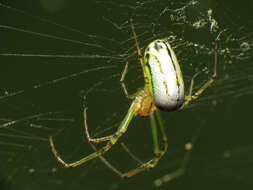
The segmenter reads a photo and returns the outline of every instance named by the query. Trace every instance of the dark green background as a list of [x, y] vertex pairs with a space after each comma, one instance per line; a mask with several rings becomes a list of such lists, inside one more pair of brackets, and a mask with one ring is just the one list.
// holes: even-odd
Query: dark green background
[[[186, 5], [190, 1], [145, 1], [141, 2], [109, 1], [57, 1], [15, 1], [1, 1], [1, 2], [30, 14], [24, 14], [12, 9], [0, 7], [0, 26], [9, 26], [101, 46], [95, 47], [53, 39], [25, 32], [15, 31], [0, 27], [0, 53], [12, 53], [54, 55], [90, 55], [90, 58], [76, 58], [0, 56], [0, 118], [2, 123], [11, 120], [21, 119], [38, 113], [59, 112], [19, 123], [8, 128], [0, 128], [0, 190], [27, 189], [112, 189], [156, 189], [153, 181], [178, 168], [184, 157], [184, 146], [193, 136], [197, 138], [185, 175], [161, 186], [160, 189], [252, 189], [253, 150], [252, 129], [252, 58], [252, 12], [253, 4], [249, 1], [226, 1], [202, 0], [196, 8], [185, 11], [186, 21], [198, 20], [202, 16], [206, 19], [206, 12], [210, 7], [221, 29], [228, 29], [221, 38], [219, 60], [218, 77], [216, 83], [211, 87], [194, 103], [187, 109], [173, 113], [162, 113], [169, 140], [168, 152], [155, 169], [140, 174], [130, 179], [121, 179], [97, 159], [91, 161], [75, 169], [66, 169], [56, 161], [50, 149], [48, 136], [53, 136], [57, 150], [65, 160], [74, 161], [92, 152], [84, 133], [82, 112], [84, 105], [88, 106], [88, 123], [92, 135], [101, 136], [112, 133], [116, 129], [131, 103], [125, 98], [119, 83], [120, 75], [127, 59], [130, 66], [126, 81], [131, 93], [142, 87], [142, 72], [136, 57], [135, 46], [128, 21], [133, 17], [142, 50], [151, 40], [175, 34], [184, 41], [206, 46], [209, 51], [188, 48], [182, 46], [174, 47], [182, 68], [187, 88], [192, 75], [206, 66], [211, 71], [213, 60], [213, 42], [218, 33], [212, 34], [207, 26], [202, 30], [196, 30], [188, 23], [181, 20], [172, 22], [169, 13], [159, 14], [167, 7], [175, 10]], [[148, 119], [136, 117], [132, 122], [127, 133], [121, 139], [143, 161], [152, 157], [152, 138]], [[104, 156], [114, 165], [122, 171], [126, 171], [136, 166], [118, 144]], [[41, 20], [43, 18], [82, 31], [75, 32]], [[196, 81], [197, 88], [209, 76], [204, 73]], [[85, 73], [73, 77], [61, 78], [81, 71]], [[250, 44], [249, 49], [245, 50], [240, 45], [244, 42]], [[5, 92], [14, 93], [20, 90], [20, 94], [7, 96]], [[94, 55], [107, 56], [103, 58], [94, 57]], [[98, 69], [112, 65], [110, 69]], [[45, 5], [51, 2], [57, 2], [53, 5]], [[178, 45], [181, 41], [175, 41], [174, 45]]]

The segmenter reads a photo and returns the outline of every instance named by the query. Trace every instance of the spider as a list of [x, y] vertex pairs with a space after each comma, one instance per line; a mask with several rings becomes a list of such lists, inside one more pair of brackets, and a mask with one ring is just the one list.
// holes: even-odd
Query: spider
[[[213, 83], [216, 77], [216, 68], [218, 60], [218, 44], [217, 42], [221, 32], [217, 37], [215, 41], [214, 62], [214, 67], [212, 76], [207, 80], [201, 88], [192, 94], [195, 76], [192, 77], [188, 95], [185, 95], [183, 78], [180, 67], [175, 54], [169, 43], [165, 40], [161, 39], [156, 40], [150, 43], [146, 49], [143, 57], [140, 49], [132, 20], [130, 20], [133, 37], [135, 41], [137, 49], [138, 58], [141, 65], [144, 77], [144, 88], [132, 95], [129, 95], [126, 87], [124, 81], [127, 72], [128, 64], [127, 62], [121, 77], [120, 82], [126, 97], [133, 100], [127, 113], [117, 130], [114, 134], [108, 136], [97, 138], [91, 138], [88, 131], [87, 118], [87, 108], [84, 109], [84, 125], [87, 138], [90, 143], [94, 143], [107, 142], [107, 144], [98, 150], [92, 145], [95, 152], [79, 160], [72, 163], [66, 163], [60, 156], [56, 150], [51, 136], [49, 138], [50, 144], [53, 153], [57, 160], [67, 168], [76, 167], [88, 161], [98, 157], [103, 161], [108, 165], [106, 160], [102, 160], [103, 159], [102, 155], [110, 149], [126, 131], [132, 119], [136, 116], [149, 117], [152, 131], [153, 141], [154, 157], [150, 160], [144, 163], [141, 163], [140, 166], [121, 175], [121, 177], [131, 177], [138, 173], [155, 167], [168, 148], [168, 141], [160, 114], [160, 110], [168, 112], [181, 109], [186, 105], [193, 100], [196, 100], [203, 91]], [[163, 147], [164, 148], [160, 149], [157, 131], [157, 124], [159, 127], [162, 135]], [[112, 167], [110, 163], [108, 167]]]

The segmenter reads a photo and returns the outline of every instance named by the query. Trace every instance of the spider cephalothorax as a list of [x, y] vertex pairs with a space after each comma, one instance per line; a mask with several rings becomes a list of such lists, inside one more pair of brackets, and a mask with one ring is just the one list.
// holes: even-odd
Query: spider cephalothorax
[[141, 90], [139, 93], [139, 94], [135, 99], [134, 101], [136, 101], [136, 113], [141, 116], [145, 117], [149, 116], [153, 113], [156, 108], [153, 102], [152, 96], [150, 95], [149, 91], [145, 90]]

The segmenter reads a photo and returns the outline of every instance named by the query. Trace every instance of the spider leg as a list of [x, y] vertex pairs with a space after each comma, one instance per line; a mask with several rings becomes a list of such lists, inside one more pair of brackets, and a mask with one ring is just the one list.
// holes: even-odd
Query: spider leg
[[190, 160], [192, 151], [195, 144], [198, 139], [201, 128], [202, 127], [198, 128], [195, 134], [196, 135], [193, 135], [190, 141], [190, 142], [185, 144], [185, 152], [184, 157], [183, 159], [180, 167], [174, 171], [167, 174], [159, 178], [154, 181], [155, 186], [160, 186], [165, 183], [169, 182], [176, 178], [181, 176], [184, 175]]
[[[128, 126], [132, 119], [135, 114], [136, 105], [136, 101], [133, 101], [133, 102], [130, 107], [127, 114], [121, 123], [119, 127], [116, 132], [112, 135], [109, 136], [96, 139], [92, 139], [92, 141], [90, 137], [91, 142], [97, 142], [108, 141], [106, 145], [100, 149], [93, 153], [83, 158], [78, 161], [70, 163], [66, 163], [60, 156], [56, 150], [53, 142], [52, 137], [49, 137], [50, 145], [52, 149], [52, 151], [57, 160], [67, 168], [71, 167], [75, 167], [80, 165], [90, 160], [100, 156], [109, 150], [127, 130]], [[87, 129], [86, 114], [84, 114], [85, 115], [85, 119], [86, 134], [88, 130]], [[89, 134], [87, 134], [88, 140], [89, 138]], [[84, 113], [86, 113], [86, 109], [85, 108]]]
[[138, 165], [142, 165], [143, 163], [139, 158], [132, 153], [126, 145], [122, 142], [121, 145], [125, 152], [129, 154], [130, 157], [138, 163]]
[[[163, 140], [164, 148], [163, 150], [159, 150], [158, 139], [157, 132], [157, 128], [155, 118], [153, 115], [150, 116], [151, 122], [152, 131], [154, 144], [154, 149], [155, 157], [149, 161], [144, 163], [137, 158], [123, 143], [121, 144], [124, 150], [129, 154], [131, 158], [135, 160], [140, 166], [128, 172], [124, 173], [123, 173], [117, 169], [102, 156], [99, 156], [100, 160], [109, 168], [118, 175], [123, 178], [128, 178], [133, 176], [141, 172], [149, 169], [155, 167], [158, 162], [162, 156], [163, 156], [167, 149], [168, 145], [167, 138], [160, 115], [158, 110], [156, 110], [155, 115], [156, 113], [156, 118], [160, 127], [160, 128], [162, 135]], [[97, 150], [95, 146], [92, 144], [91, 143], [92, 148], [96, 151]]]
[[[156, 118], [158, 122], [162, 135], [162, 137], [164, 145], [164, 149], [163, 151], [165, 152], [168, 146], [168, 141], [166, 133], [164, 129], [162, 120], [160, 115], [159, 110], [156, 110], [155, 115], [156, 113]], [[144, 163], [131, 152], [127, 146], [123, 143], [121, 143], [121, 145], [125, 151], [129, 154], [132, 159], [136, 161], [139, 165], [143, 165]]]
[[121, 86], [123, 89], [124, 95], [125, 93], [126, 98], [130, 99], [134, 99], [138, 94], [138, 92], [131, 95], [128, 94], [128, 91], [126, 86], [124, 82], [124, 80], [128, 70], [128, 63], [127, 61], [123, 72], [122, 73], [120, 81]]
[[137, 36], [135, 32], [134, 24], [132, 19], [130, 19], [130, 23], [131, 25], [132, 31], [136, 45], [137, 50], [137, 54], [141, 65], [144, 73], [145, 71], [144, 66], [144, 62], [143, 57], [141, 51], [139, 47], [139, 44], [137, 40]]
[[112, 138], [114, 137], [114, 133], [113, 135], [109, 135], [104, 137], [96, 138], [91, 138], [89, 134], [87, 120], [87, 115], [86, 111], [87, 113], [87, 108], [84, 108], [84, 123], [85, 131], [88, 141], [94, 143], [98, 143], [106, 141], [108, 141]]
[[183, 107], [188, 104], [189, 104], [190, 101], [195, 100], [203, 93], [206, 89], [207, 88], [215, 81], [217, 75], [217, 71], [218, 55], [218, 39], [221, 33], [220, 33], [216, 39], [215, 41], [214, 54], [214, 64], [213, 73], [211, 77], [205, 82], [203, 86], [192, 95], [192, 92], [194, 83], [194, 79], [196, 75], [194, 75], [191, 81], [190, 89], [189, 91], [189, 95], [187, 96], [185, 96], [185, 101], [182, 107]]
[[[100, 154], [99, 158], [105, 165], [115, 173], [121, 177], [124, 178], [124, 173], [123, 173], [117, 169], [105, 158], [101, 155]], [[121, 143], [121, 145], [126, 152], [135, 160], [141, 165], [142, 164], [144, 163], [142, 162], [135, 156], [133, 154], [126, 146], [124, 143]], [[97, 151], [97, 149], [94, 144], [90, 143], [90, 144], [94, 151]]]
[[128, 63], [127, 61], [123, 72], [122, 73], [120, 81], [121, 87], [122, 87], [126, 97], [129, 98], [130, 98], [125, 84], [124, 81], [128, 68]]
[[[117, 169], [109, 162], [101, 155], [100, 154], [99, 158], [106, 166], [121, 177], [123, 178], [124, 177], [122, 172], [121, 172]], [[97, 149], [94, 144], [90, 143], [90, 144], [94, 151], [97, 151]]]
[[[143, 71], [145, 84], [148, 84], [149, 83], [147, 74], [146, 73], [144, 60], [142, 55], [141, 50], [139, 46], [139, 44], [137, 40], [137, 36], [136, 35], [134, 26], [133, 21], [131, 18], [130, 22], [132, 30], [132, 31], [136, 45], [138, 58], [141, 65]], [[124, 93], [127, 98], [131, 99], [135, 98], [138, 94], [129, 95], [125, 84], [124, 81], [125, 77], [127, 73], [128, 67], [128, 61], [125, 66], [124, 71], [122, 73], [120, 81], [121, 86], [123, 89]]]
[[136, 45], [138, 58], [141, 65], [143, 71], [145, 84], [148, 84], [148, 77], [146, 72], [145, 67], [144, 59], [142, 55], [141, 50], [139, 46], [139, 44], [137, 40], [137, 36], [136, 35], [134, 26], [133, 21], [131, 18], [130, 20], [132, 31]]
[[188, 97], [191, 97], [192, 95], [193, 88], [194, 86], [194, 82], [195, 78], [199, 75], [200, 72], [197, 73], [192, 77], [190, 85]]
[[195, 142], [195, 140], [193, 140], [189, 143], [185, 144], [185, 152], [186, 150], [181, 166], [179, 168], [174, 171], [167, 174], [159, 178], [154, 181], [155, 186], [160, 186], [165, 183], [169, 182], [185, 174], [186, 169], [188, 164], [190, 160], [192, 149], [193, 146]]
[[[156, 109], [155, 114], [156, 114], [154, 117], [153, 113], [150, 117], [152, 131], [154, 147], [154, 154], [155, 154], [154, 158], [134, 169], [128, 172], [123, 174], [123, 176], [128, 178], [133, 176], [141, 172], [155, 167], [161, 158], [167, 150], [168, 145], [167, 138], [160, 116], [158, 111]], [[164, 146], [163, 150], [160, 150], [159, 147], [157, 131], [156, 119], [158, 119], [157, 120], [161, 130], [163, 138], [163, 144]], [[156, 115], [156, 118], [155, 117]]]

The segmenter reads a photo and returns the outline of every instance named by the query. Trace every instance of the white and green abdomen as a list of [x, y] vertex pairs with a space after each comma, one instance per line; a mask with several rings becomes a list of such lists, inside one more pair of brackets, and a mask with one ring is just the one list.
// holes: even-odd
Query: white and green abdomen
[[155, 104], [159, 109], [167, 111], [171, 111], [180, 108], [184, 101], [184, 84], [183, 79], [179, 65], [176, 57], [174, 52], [166, 41], [162, 40], [156, 40], [150, 43], [145, 52], [145, 68], [148, 75], [149, 80], [151, 84], [150, 87], [150, 93], [152, 94], [153, 100]]

